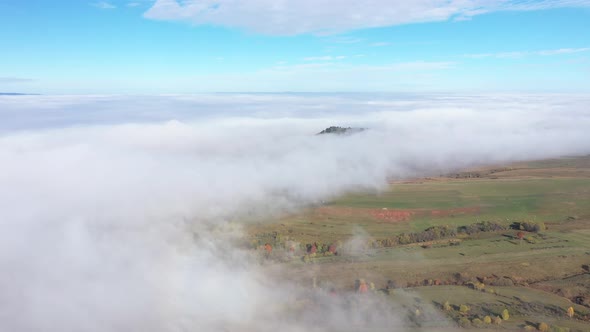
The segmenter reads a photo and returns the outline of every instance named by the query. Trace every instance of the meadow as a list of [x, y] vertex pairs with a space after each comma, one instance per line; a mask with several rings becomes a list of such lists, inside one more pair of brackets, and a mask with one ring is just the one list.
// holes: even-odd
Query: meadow
[[[275, 263], [285, 267], [282, 278], [306, 285], [313, 277], [316, 287], [329, 287], [340, 291], [355, 292], [354, 281], [362, 279], [372, 282], [375, 292], [404, 304], [410, 312], [435, 310], [454, 323], [449, 327], [436, 319], [429, 323], [426, 315], [422, 316], [421, 326], [436, 329], [473, 329], [488, 328], [541, 330], [545, 329], [559, 331], [590, 331], [590, 157], [573, 157], [477, 168], [443, 176], [401, 181], [393, 179], [388, 190], [380, 192], [350, 194], [299, 214], [250, 226], [249, 233], [254, 247], [273, 240]], [[436, 240], [386, 246], [375, 245], [375, 240], [398, 236], [403, 233], [420, 232], [436, 225], [455, 229], [483, 221], [490, 222], [503, 226], [502, 230], [469, 234], [460, 233]], [[337, 243], [343, 249], [338, 254], [314, 252], [310, 254], [309, 247], [315, 245]], [[504, 308], [510, 312], [510, 318], [497, 325], [484, 322], [489, 315], [492, 319], [501, 315]], [[539, 231], [522, 231], [513, 227], [523, 222], [544, 225]], [[296, 243], [297, 247], [287, 255], [286, 243]], [[461, 304], [469, 308], [468, 312], [460, 312]], [[442, 307], [447, 300], [451, 307], [449, 311]], [[575, 313], [568, 316], [570, 306]]]

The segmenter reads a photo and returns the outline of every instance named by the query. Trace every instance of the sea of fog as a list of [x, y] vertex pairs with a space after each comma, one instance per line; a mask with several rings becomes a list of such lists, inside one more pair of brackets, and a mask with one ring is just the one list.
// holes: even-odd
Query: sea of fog
[[[243, 223], [277, 216], [354, 191], [378, 191], [385, 188], [388, 179], [440, 174], [467, 166], [590, 153], [590, 95], [510, 95], [264, 94], [213, 94], [199, 95], [129, 96], [0, 96], [0, 296], [0, 331], [315, 331], [354, 330], [366, 326], [401, 331], [404, 319], [377, 298], [360, 305], [346, 296], [336, 299], [269, 277], [251, 251], [233, 244], [240, 242]], [[331, 125], [369, 128], [353, 135], [314, 135]]]

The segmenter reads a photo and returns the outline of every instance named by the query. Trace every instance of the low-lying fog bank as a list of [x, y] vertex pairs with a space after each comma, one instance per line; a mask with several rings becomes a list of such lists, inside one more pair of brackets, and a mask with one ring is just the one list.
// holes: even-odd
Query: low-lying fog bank
[[[325, 201], [349, 191], [383, 189], [389, 176], [399, 178], [445, 172], [472, 165], [590, 153], [590, 97], [553, 95], [423, 96], [360, 95], [218, 95], [182, 96], [0, 96], [0, 256], [0, 294], [1, 330], [10, 331], [245, 331], [249, 330], [326, 331], [370, 325], [377, 327], [402, 329], [403, 319], [377, 298], [359, 304], [349, 297], [335, 298], [327, 294], [308, 294], [298, 285], [287, 284], [266, 276], [250, 253], [233, 245], [240, 236], [239, 222], [290, 212], [307, 205]], [[369, 129], [350, 135], [314, 135], [332, 125]]]

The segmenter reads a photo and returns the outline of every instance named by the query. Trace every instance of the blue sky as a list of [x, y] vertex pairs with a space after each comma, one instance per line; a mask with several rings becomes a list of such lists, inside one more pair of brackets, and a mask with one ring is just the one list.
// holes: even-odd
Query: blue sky
[[0, 3], [0, 92], [26, 92], [55, 94], [146, 93], [167, 93], [287, 91], [329, 92], [363, 91], [590, 92], [590, 1], [576, 0], [533, 1], [479, 0], [354, 1], [268, 0], [193, 0], [93, 1], [7, 0]]

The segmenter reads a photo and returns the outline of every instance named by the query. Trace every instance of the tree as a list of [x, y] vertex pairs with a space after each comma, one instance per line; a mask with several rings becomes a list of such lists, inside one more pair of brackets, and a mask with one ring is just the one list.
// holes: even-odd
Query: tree
[[474, 289], [475, 289], [479, 291], [483, 291], [485, 288], [485, 284], [484, 284], [480, 282], [476, 282], [475, 284], [474, 282]]
[[265, 250], [268, 256], [269, 255], [272, 253], [272, 246], [268, 243], [266, 243], [264, 247]]
[[525, 237], [525, 233], [522, 231], [518, 231], [520, 232], [517, 232], [516, 236], [520, 241], [521, 244], [524, 237]]
[[336, 244], [331, 244], [328, 249], [329, 252], [333, 254], [337, 253], [336, 252]]
[[533, 227], [533, 231], [535, 232], [539, 232], [547, 230], [546, 229], [546, 225], [542, 222], [538, 222], [540, 223], [536, 223]]
[[471, 325], [471, 324], [470, 320], [466, 317], [461, 317], [463, 318], [460, 318], [458, 322], [460, 326], [465, 327], [467, 327]]
[[359, 279], [358, 281], [358, 285], [357, 292], [363, 294], [364, 294], [368, 292], [368, 286], [365, 280], [363, 279]]
[[315, 254], [317, 251], [317, 244], [315, 243], [312, 245], [311, 246], [309, 252], [311, 254]]
[[461, 305], [460, 306], [459, 311], [463, 314], [468, 314], [466, 313], [470, 310], [469, 306], [463, 304]]
[[504, 320], [508, 320], [510, 317], [509, 313], [507, 309], [504, 309], [502, 312], [502, 319]]
[[567, 313], [568, 317], [573, 318], [575, 313], [574, 309], [573, 307], [569, 307], [567, 310]]
[[387, 283], [386, 288], [389, 290], [397, 288], [401, 287], [400, 286], [395, 280], [388, 280]]
[[549, 327], [547, 323], [542, 322], [538, 325], [537, 329], [542, 332], [547, 332], [549, 331]]
[[443, 305], [443, 309], [446, 311], [451, 311], [452, 308], [448, 300], [446, 301], [445, 301]]

